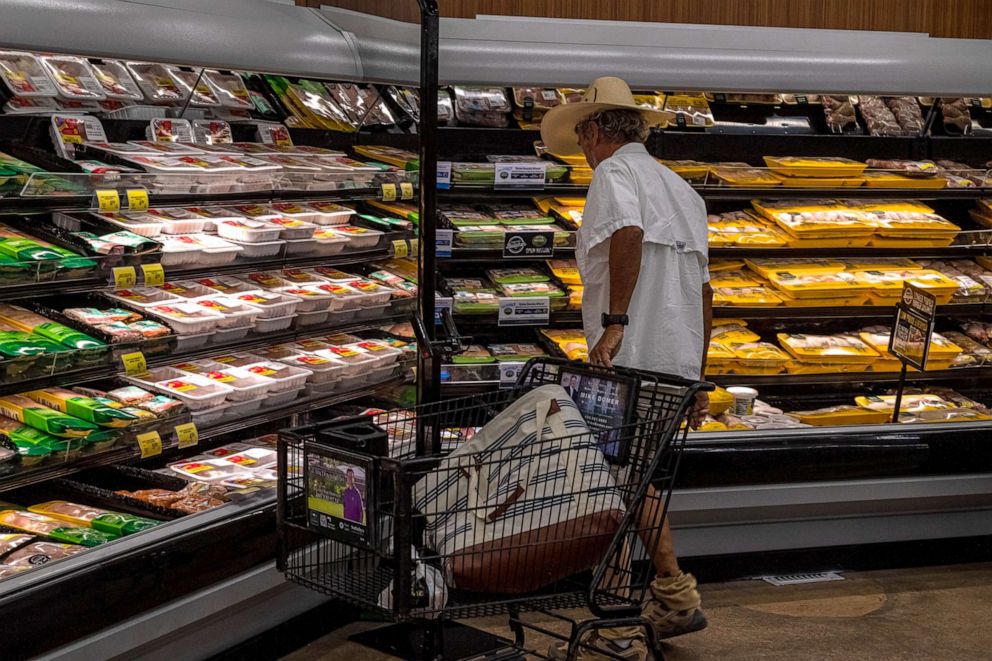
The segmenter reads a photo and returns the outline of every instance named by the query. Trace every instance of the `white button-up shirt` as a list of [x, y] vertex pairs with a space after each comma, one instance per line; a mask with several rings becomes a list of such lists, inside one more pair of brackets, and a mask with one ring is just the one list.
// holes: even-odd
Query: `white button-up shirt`
[[639, 227], [643, 233], [640, 273], [628, 309], [630, 320], [619, 352], [612, 361], [617, 365], [699, 379], [704, 345], [702, 295], [703, 284], [709, 281], [707, 216], [704, 201], [683, 179], [651, 157], [642, 143], [628, 143], [596, 167], [588, 192], [581, 228], [578, 233], [576, 255], [584, 287], [583, 304], [583, 324], [590, 351], [602, 335], [601, 314], [609, 313], [610, 293], [609, 255], [611, 236], [623, 227]]

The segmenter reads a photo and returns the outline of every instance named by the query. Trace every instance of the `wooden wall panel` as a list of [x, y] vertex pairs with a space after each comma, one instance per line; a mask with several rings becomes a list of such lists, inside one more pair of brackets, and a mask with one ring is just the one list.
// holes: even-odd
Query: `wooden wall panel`
[[[706, 24], [924, 32], [936, 37], [992, 39], [992, 0], [439, 0], [442, 17], [471, 18], [478, 14], [485, 14]], [[416, 0], [296, 0], [297, 4], [307, 6], [332, 5], [412, 22], [420, 21]]]

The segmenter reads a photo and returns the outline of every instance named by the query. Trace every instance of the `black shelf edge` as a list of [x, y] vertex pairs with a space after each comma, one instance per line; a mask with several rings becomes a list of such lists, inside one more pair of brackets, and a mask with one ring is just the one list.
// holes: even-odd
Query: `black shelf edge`
[[[714, 306], [713, 311], [714, 318], [766, 319], [862, 319], [894, 316], [896, 307], [892, 306], [867, 306], [807, 307], [785, 306], [752, 308], [731, 306]], [[936, 315], [954, 317], [982, 316], [988, 313], [990, 306], [986, 304], [949, 304], [938, 306]]]
[[458, 327], [462, 327], [476, 329], [482, 327], [493, 329], [497, 328], [502, 329], [527, 328], [538, 329], [545, 327], [552, 327], [582, 324], [582, 311], [559, 311], [550, 313], [549, 323], [545, 325], [540, 324], [512, 326], [497, 326], [497, 314], [482, 314], [478, 315], [454, 313], [452, 317]]
[[79, 279], [56, 280], [5, 285], [0, 285], [0, 301], [9, 301], [26, 298], [33, 298], [59, 294], [71, 294], [88, 292], [107, 287], [107, 279], [94, 277]]
[[[897, 383], [899, 379], [899, 372], [851, 372], [849, 373], [817, 374], [792, 374], [786, 373], [771, 375], [751, 375], [741, 374], [707, 375], [706, 379], [722, 386], [746, 386], [758, 388], [766, 386], [834, 385], [839, 384], [880, 383]], [[907, 374], [906, 383], [949, 381], [959, 382], [985, 380], [992, 377], [992, 368], [978, 367], [941, 370], [926, 372], [911, 372]]]
[[204, 277], [232, 275], [288, 268], [304, 268], [323, 265], [335, 267], [366, 263], [388, 259], [393, 256], [389, 247], [370, 250], [348, 252], [330, 256], [314, 256], [282, 257], [266, 260], [246, 262], [235, 261], [227, 265], [186, 269], [170, 268], [164, 269], [168, 280], [185, 280]]
[[527, 257], [512, 257], [504, 258], [502, 250], [476, 250], [456, 247], [452, 249], [451, 257], [438, 257], [438, 263], [444, 265], [458, 266], [463, 265], [491, 265], [495, 262], [499, 262], [504, 265], [509, 265], [515, 263], [540, 263], [552, 259], [570, 259], [575, 257], [575, 248], [555, 248], [553, 256]]

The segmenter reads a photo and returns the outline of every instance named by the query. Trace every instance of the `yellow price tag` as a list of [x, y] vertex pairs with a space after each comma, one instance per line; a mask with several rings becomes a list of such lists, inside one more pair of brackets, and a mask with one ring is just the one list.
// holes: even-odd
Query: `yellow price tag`
[[140, 451], [140, 455], [142, 459], [153, 457], [161, 454], [163, 447], [159, 433], [156, 431], [151, 431], [146, 433], [138, 434], [136, 437]]
[[127, 189], [126, 193], [128, 202], [128, 209], [132, 211], [146, 211], [149, 207], [149, 199], [148, 192], [144, 189]]
[[135, 268], [130, 266], [123, 267], [114, 267], [112, 271], [115, 289], [125, 289], [132, 288], [136, 285], [137, 279]]
[[198, 431], [194, 423], [190, 422], [175, 426], [175, 430], [178, 440], [178, 447], [182, 449], [198, 445]]
[[395, 201], [397, 196], [397, 192], [396, 185], [391, 183], [382, 184], [381, 188], [381, 192], [383, 201], [390, 202]]
[[413, 199], [414, 191], [413, 186], [411, 182], [403, 182], [400, 184], [401, 198], [403, 200], [408, 200]]
[[395, 240], [392, 242], [394, 253], [394, 258], [403, 258], [407, 256], [409, 252], [408, 249], [408, 243], [404, 240]]
[[120, 210], [120, 197], [116, 190], [110, 189], [97, 189], [95, 192], [98, 210], [102, 212], [115, 212]]
[[147, 372], [147, 362], [142, 352], [133, 352], [131, 353], [123, 354], [121, 358], [126, 374], [130, 376], [141, 374]]
[[164, 269], [161, 264], [143, 264], [141, 267], [142, 269], [145, 286], [162, 286], [165, 282], [165, 274]]
[[409, 252], [410, 256], [415, 258], [419, 256], [419, 241], [416, 239], [411, 239], [409, 242]]

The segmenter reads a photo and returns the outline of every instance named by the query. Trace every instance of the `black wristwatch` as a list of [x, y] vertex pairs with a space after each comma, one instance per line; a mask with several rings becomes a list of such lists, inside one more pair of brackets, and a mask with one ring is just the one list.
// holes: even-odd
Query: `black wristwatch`
[[629, 318], [627, 314], [617, 315], [611, 315], [603, 312], [602, 317], [602, 327], [605, 328], [609, 326], [616, 325], [627, 326], [629, 323]]

